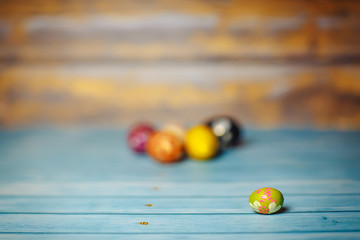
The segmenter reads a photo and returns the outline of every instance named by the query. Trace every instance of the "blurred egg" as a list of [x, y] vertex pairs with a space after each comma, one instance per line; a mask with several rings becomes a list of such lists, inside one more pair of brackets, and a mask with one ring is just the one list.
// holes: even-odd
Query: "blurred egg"
[[183, 143], [185, 140], [186, 131], [185, 129], [182, 125], [175, 123], [166, 123], [161, 129], [161, 131], [170, 133], [174, 135], [180, 139]]
[[171, 163], [180, 161], [182, 158], [184, 153], [183, 144], [176, 136], [168, 132], [158, 131], [151, 135], [147, 143], [146, 149], [149, 155], [155, 160], [162, 163]]
[[129, 146], [134, 152], [138, 153], [142, 153], [146, 152], [146, 144], [150, 135], [154, 132], [154, 130], [153, 126], [147, 123], [138, 123], [133, 126], [129, 132], [127, 137], [127, 141]]
[[187, 154], [192, 158], [198, 160], [207, 160], [212, 158], [218, 153], [219, 145], [217, 138], [209, 127], [205, 125], [198, 125], [189, 129], [186, 135], [185, 140], [185, 146]]
[[217, 116], [205, 122], [207, 126], [208, 125], [212, 130], [219, 140], [221, 147], [232, 147], [238, 145], [238, 144], [241, 140], [241, 127], [239, 123], [237, 121], [230, 117], [226, 116]]

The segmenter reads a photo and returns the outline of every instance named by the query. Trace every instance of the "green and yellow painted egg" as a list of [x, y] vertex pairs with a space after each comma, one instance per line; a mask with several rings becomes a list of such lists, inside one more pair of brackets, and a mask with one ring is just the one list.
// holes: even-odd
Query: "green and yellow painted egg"
[[249, 199], [249, 203], [252, 209], [258, 213], [265, 214], [271, 214], [276, 212], [280, 210], [283, 205], [284, 199], [282, 193], [278, 190], [274, 188], [266, 187], [265, 188], [261, 188], [255, 191], [250, 195]]

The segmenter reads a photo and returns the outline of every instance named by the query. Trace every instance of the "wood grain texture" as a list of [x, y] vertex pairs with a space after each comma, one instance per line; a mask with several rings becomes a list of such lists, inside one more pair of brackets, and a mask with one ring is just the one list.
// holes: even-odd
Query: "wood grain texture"
[[[206, 197], [229, 196], [234, 197], [241, 196], [245, 193], [252, 192], [265, 184], [281, 189], [288, 194], [299, 194], [299, 189], [303, 189], [302, 194], [329, 194], [330, 188], [332, 194], [359, 194], [359, 190], [360, 182], [345, 179], [327, 180], [315, 180], [319, 177], [303, 180], [291, 181], [287, 175], [281, 180], [276, 181], [272, 180], [265, 180], [260, 174], [254, 177], [252, 182], [244, 182], [235, 177], [231, 179], [226, 178], [225, 183], [218, 183], [215, 181], [223, 181], [214, 178], [209, 174], [206, 178], [210, 182], [206, 183], [198, 183], [199, 179], [195, 177], [187, 176], [193, 181], [188, 180], [183, 183], [176, 183], [171, 177], [165, 177], [161, 180], [153, 182], [147, 177], [138, 178], [139, 182], [119, 181], [112, 182], [104, 181], [98, 182], [86, 181], [86, 176], [81, 176], [83, 183], [79, 183], [75, 180], [62, 183], [29, 183], [25, 182], [9, 183], [1, 183], [0, 188], [0, 193], [4, 195], [27, 196], [86, 196], [133, 197], [137, 196], [148, 197], [170, 197], [184, 196], [193, 197]], [[238, 171], [226, 171], [218, 174], [224, 174], [230, 172], [234, 176]], [[183, 171], [172, 170], [181, 174]], [[184, 181], [179, 177], [176, 181]], [[87, 170], [89, 175], [93, 172]], [[276, 176], [278, 172], [271, 173]], [[124, 176], [128, 179], [132, 176]], [[190, 168], [198, 169], [195, 166]], [[205, 178], [199, 181], [205, 181]], [[136, 173], [141, 174], [141, 172]], [[281, 178], [273, 177], [279, 179]]]
[[[126, 130], [109, 128], [55, 129], [0, 130], [0, 239], [136, 239], [237, 239], [242, 238], [261, 239], [265, 237], [269, 239], [355, 239], [359, 237], [360, 215], [359, 208], [360, 186], [358, 157], [360, 136], [358, 132], [281, 130], [273, 131], [250, 130], [246, 132], [246, 144], [241, 148], [226, 151], [217, 159], [207, 162], [185, 161], [175, 165], [160, 165], [145, 156], [133, 155], [127, 148], [125, 140]], [[253, 213], [248, 204], [249, 193], [265, 185], [275, 187], [282, 191], [285, 197], [285, 210], [277, 214], [266, 216]]]
[[0, 126], [13, 127], [47, 125], [96, 124], [122, 125], [138, 120], [168, 121], [174, 120], [194, 122], [215, 114], [233, 114], [246, 124], [254, 127], [273, 128], [286, 126], [340, 129], [360, 129], [360, 120], [359, 62], [360, 58], [360, 2], [353, 0], [336, 1], [332, 0], [275, 0], [270, 2], [266, 0], [247, 1], [243, 0], [212, 1], [204, 0], [123, 0], [85, 1], [34, 0], [30, 5], [25, 1], [2, 0], [0, 11]]
[[268, 58], [305, 58], [313, 55], [322, 59], [337, 58], [346, 56], [359, 57], [359, 5], [357, 1], [348, 0], [344, 1], [318, 0], [314, 1], [297, 0], [291, 1], [277, 0], [270, 3], [265, 0], [248, 1], [240, 0], [223, 1], [219, 2], [199, 0], [193, 1], [163, 0], [139, 1], [104, 1], [100, 3], [93, 1], [80, 1], [61, 3], [55, 0], [46, 1], [38, 0], [29, 6], [22, 1], [2, 0], [1, 19], [11, 27], [2, 34], [9, 35], [0, 50], [2, 59], [16, 58], [23, 61], [55, 59], [194, 59], [223, 58], [227, 59]]
[[[0, 214], [0, 233], [45, 233], [49, 232], [58, 233], [127, 233], [131, 234], [140, 233], [175, 233], [179, 234], [188, 233], [268, 233], [315, 232], [322, 232], [326, 231], [330, 232], [343, 231], [359, 231], [358, 227], [360, 223], [360, 212], [338, 213], [312, 213], [310, 218], [308, 213], [286, 214], [276, 214], [269, 217], [256, 214], [252, 214], [244, 218], [243, 215], [230, 215], [216, 214], [196, 215], [192, 214], [184, 215], [148, 215], [144, 214], [140, 216], [128, 215], [92, 215], [88, 214], [84, 215], [55, 215], [33, 214]], [[148, 222], [148, 225], [142, 225], [138, 222]], [[258, 225], [259, 221], [263, 222], [261, 229]]]
[[[32, 191], [36, 194], [76, 194], [119, 195], [132, 193], [133, 196], [157, 194], [164, 195], [206, 195], [210, 194], [221, 195], [228, 194], [237, 196], [242, 193], [261, 187], [256, 180], [286, 188], [292, 193], [296, 193], [298, 188], [291, 188], [291, 184], [305, 189], [309, 193], [327, 193], [327, 188], [332, 187], [334, 193], [344, 193], [359, 192], [359, 177], [360, 162], [354, 161], [359, 155], [359, 132], [320, 132], [295, 130], [265, 131], [248, 130], [245, 134], [246, 144], [242, 147], [226, 151], [212, 162], [200, 162], [188, 160], [175, 165], [160, 165], [145, 156], [134, 155], [127, 147], [126, 138], [127, 129], [102, 128], [85, 128], [81, 129], [53, 130], [2, 131], [0, 135], [0, 149], [4, 157], [0, 164], [1, 194], [17, 194], [30, 195]], [[212, 184], [219, 184], [219, 191], [213, 191]], [[190, 187], [187, 182], [194, 182]], [[157, 186], [159, 191], [152, 190]], [[240, 190], [246, 187], [246, 191]], [[268, 178], [270, 172], [272, 177]]]
[[252, 234], [245, 233], [237, 234], [138, 234], [134, 235], [130, 234], [44, 234], [46, 233], [38, 234], [1, 234], [0, 239], [31, 240], [35, 239], [38, 240], [50, 239], [59, 240], [67, 239], [82, 240], [92, 240], [99, 239], [110, 240], [124, 238], [131, 240], [135, 239], [154, 240], [152, 239], [166, 240], [170, 239], [181, 240], [186, 239], [201, 240], [205, 239], [214, 240], [220, 239], [229, 240], [236, 240], [240, 238], [249, 239], [264, 239], [305, 240], [336, 240], [340, 239], [351, 240], [359, 238], [360, 234], [359, 232], [343, 232], [339, 233], [335, 232], [330, 233], [325, 232], [321, 233], [286, 233], [276, 234], [272, 233]]
[[185, 63], [143, 64], [130, 63], [126, 64], [91, 63], [57, 64], [27, 64], [11, 66], [5, 65], [0, 73], [0, 125], [8, 127], [48, 125], [94, 124], [123, 126], [141, 120], [146, 120], [155, 122], [180, 121], [187, 123], [200, 122], [215, 114], [229, 114], [237, 118], [246, 126], [269, 128], [288, 126], [323, 128], [356, 129], [360, 127], [360, 75], [359, 64], [339, 66], [335, 65], [315, 66], [307, 64], [299, 65], [295, 64], [217, 63]]
[[[205, 213], [212, 214], [218, 213], [225, 214], [251, 214], [254, 212], [249, 207], [248, 200], [248, 196], [240, 197], [228, 195], [225, 197], [189, 197], [179, 196], [167, 197], [163, 196], [159, 197], [150, 196], [132, 197], [127, 196], [125, 197], [88, 196], [74, 196], [70, 197], [58, 196], [10, 196], [2, 195], [0, 202], [0, 212], [4, 213], [25, 214], [95, 214], [133, 214], [137, 215], [146, 214], [201, 214]], [[295, 194], [287, 193], [285, 201], [286, 213], [300, 213], [304, 212], [308, 213], [317, 212], [342, 212], [359, 211], [360, 207], [360, 194], [315, 194], [311, 195], [301, 194], [301, 196]], [[146, 205], [151, 203], [151, 207]]]
[[19, 2], [5, 1], [1, 12], [4, 19], [11, 22], [13, 27], [8, 42], [4, 45], [1, 57], [5, 59], [13, 57], [22, 61], [54, 59], [126, 59], [193, 59], [222, 58], [271, 57], [306, 56], [309, 51], [308, 44], [310, 33], [307, 26], [309, 21], [307, 15], [312, 6], [305, 1], [275, 1], [271, 7], [264, 0], [251, 2], [239, 1], [215, 2], [199, 0], [193, 1], [148, 1], [145, 5], [144, 1], [106, 1], [102, 4], [84, 1], [62, 4], [55, 0], [50, 1], [39, 1], [31, 6], [27, 6]]

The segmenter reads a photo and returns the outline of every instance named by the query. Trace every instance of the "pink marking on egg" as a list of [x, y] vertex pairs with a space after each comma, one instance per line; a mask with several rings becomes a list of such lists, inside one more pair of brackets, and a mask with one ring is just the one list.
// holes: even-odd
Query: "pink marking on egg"
[[259, 194], [263, 188], [259, 189], [258, 189], [256, 193]]
[[264, 206], [259, 206], [259, 209], [258, 209], [260, 213], [267, 214], [269, 211], [269, 209]]

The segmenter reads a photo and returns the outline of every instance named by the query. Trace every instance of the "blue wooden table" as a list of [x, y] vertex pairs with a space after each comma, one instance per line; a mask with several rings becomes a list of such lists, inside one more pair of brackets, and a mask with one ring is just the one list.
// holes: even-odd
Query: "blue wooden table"
[[[159, 239], [226, 239], [360, 239], [360, 132], [336, 132], [287, 130], [265, 131], [250, 130], [246, 132], [246, 144], [240, 148], [226, 151], [218, 158], [208, 162], [198, 162], [189, 159], [176, 165], [160, 165], [145, 156], [134, 155], [127, 149], [124, 129], [107, 129], [74, 128], [62, 129], [0, 130], [0, 239]], [[262, 215], [254, 213], [248, 203], [248, 197], [253, 190], [267, 186], [279, 189], [285, 197], [285, 208], [280, 214]]]

